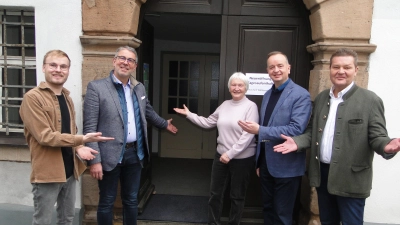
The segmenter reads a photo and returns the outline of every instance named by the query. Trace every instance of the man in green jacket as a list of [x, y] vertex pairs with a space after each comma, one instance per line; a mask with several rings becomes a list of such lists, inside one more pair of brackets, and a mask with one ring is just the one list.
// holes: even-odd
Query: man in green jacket
[[369, 197], [372, 186], [372, 163], [375, 152], [386, 159], [392, 158], [400, 149], [400, 139], [389, 139], [387, 132], [385, 122], [383, 102], [375, 93], [357, 86], [354, 82], [358, 70], [357, 61], [357, 53], [350, 49], [339, 49], [330, 58], [330, 77], [333, 87], [322, 92], [315, 98], [312, 116], [305, 134], [293, 138], [281, 135], [287, 141], [274, 147], [274, 151], [285, 153], [300, 151], [311, 147], [310, 161], [308, 175], [311, 187], [316, 187], [319, 207], [321, 224], [326, 225], [341, 224], [362, 225], [366, 197]]

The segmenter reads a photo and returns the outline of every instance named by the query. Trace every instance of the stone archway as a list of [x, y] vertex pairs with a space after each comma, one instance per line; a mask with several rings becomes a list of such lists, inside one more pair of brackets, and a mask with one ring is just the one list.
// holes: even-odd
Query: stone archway
[[[368, 69], [369, 55], [376, 50], [376, 45], [370, 44], [373, 4], [373, 0], [302, 0], [311, 13], [310, 18], [312, 38], [315, 43], [307, 47], [307, 51], [315, 55], [312, 63], [314, 67], [310, 72], [309, 90], [313, 99], [321, 91], [331, 86], [329, 78], [329, 57], [337, 48], [348, 47], [357, 51], [359, 56], [359, 69], [357, 80], [358, 85], [366, 88], [368, 84]], [[142, 42], [136, 38], [139, 21], [140, 7], [148, 0], [82, 0], [82, 31], [81, 41], [83, 48], [82, 85], [83, 95], [86, 91], [86, 87], [89, 81], [103, 77], [108, 74], [110, 62], [116, 48], [123, 45], [127, 45], [137, 48]], [[83, 177], [83, 197], [84, 211], [83, 224], [96, 224], [96, 213], [98, 198], [97, 182], [86, 173]], [[305, 178], [301, 196], [302, 205], [305, 210], [303, 224], [320, 224], [318, 214], [319, 214], [315, 189], [309, 187]], [[122, 203], [117, 202], [116, 206], [120, 208]], [[120, 7], [122, 5], [127, 7]]]

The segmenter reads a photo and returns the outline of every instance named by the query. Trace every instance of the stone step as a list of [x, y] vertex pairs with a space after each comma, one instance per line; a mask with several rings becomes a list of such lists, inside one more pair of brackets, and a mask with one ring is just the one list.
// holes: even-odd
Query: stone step
[[[151, 221], [143, 220], [139, 220], [138, 223], [138, 225], [150, 225], [154, 224], [155, 225], [206, 225], [206, 223], [196, 223], [178, 222], [159, 221]], [[243, 225], [259, 225], [263, 224], [263, 220], [261, 219], [253, 219], [245, 218], [244, 220], [243, 218], [240, 224]], [[228, 221], [228, 218], [222, 218], [221, 217], [222, 225], [226, 225]], [[114, 223], [114, 225], [122, 225], [122, 223]]]

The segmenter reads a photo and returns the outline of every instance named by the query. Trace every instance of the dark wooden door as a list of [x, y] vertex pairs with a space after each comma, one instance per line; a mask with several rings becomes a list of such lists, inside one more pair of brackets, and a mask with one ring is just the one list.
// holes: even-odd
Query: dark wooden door
[[[225, 62], [225, 66], [221, 66], [221, 74], [225, 74], [227, 79], [233, 72], [240, 71], [244, 73], [266, 73], [266, 57], [269, 52], [274, 51], [281, 51], [287, 55], [292, 68], [289, 77], [296, 83], [307, 89], [309, 84], [309, 72], [311, 68], [311, 55], [306, 51], [306, 46], [311, 44], [311, 33], [309, 25], [308, 14], [305, 7], [301, 1], [279, 0], [252, 1], [230, 0], [226, 10], [229, 14], [223, 17], [222, 21], [221, 62]], [[262, 96], [247, 96], [260, 106], [262, 98]], [[225, 99], [230, 97], [229, 91], [225, 88]]]
[[[224, 1], [224, 14], [222, 18], [221, 51], [221, 83], [226, 84], [231, 74], [238, 71], [245, 73], [266, 73], [266, 58], [268, 53], [272, 51], [280, 51], [286, 54], [292, 67], [289, 77], [296, 83], [308, 89], [309, 81], [309, 72], [311, 68], [311, 56], [306, 50], [306, 46], [311, 44], [311, 32], [309, 27], [308, 14], [305, 7], [301, 1], [295, 0], [259, 0], [255, 1], [237, 0]], [[246, 197], [245, 209], [243, 214], [243, 218], [257, 218], [262, 219], [262, 203], [260, 182], [254, 171], [252, 175]], [[228, 217], [229, 213], [229, 194], [225, 193], [224, 210], [222, 215]], [[258, 107], [260, 108], [263, 96], [255, 96], [249, 95], [248, 98], [257, 103]], [[222, 91], [224, 93], [222, 101], [231, 97], [225, 84]]]

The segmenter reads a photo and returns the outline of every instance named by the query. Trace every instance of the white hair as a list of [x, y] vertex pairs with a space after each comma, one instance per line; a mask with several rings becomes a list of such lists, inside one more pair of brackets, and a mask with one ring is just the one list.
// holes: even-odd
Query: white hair
[[233, 79], [237, 79], [242, 80], [246, 87], [246, 93], [249, 88], [249, 80], [247, 76], [240, 72], [236, 72], [232, 74], [228, 81], [228, 89], [230, 88], [231, 82]]

